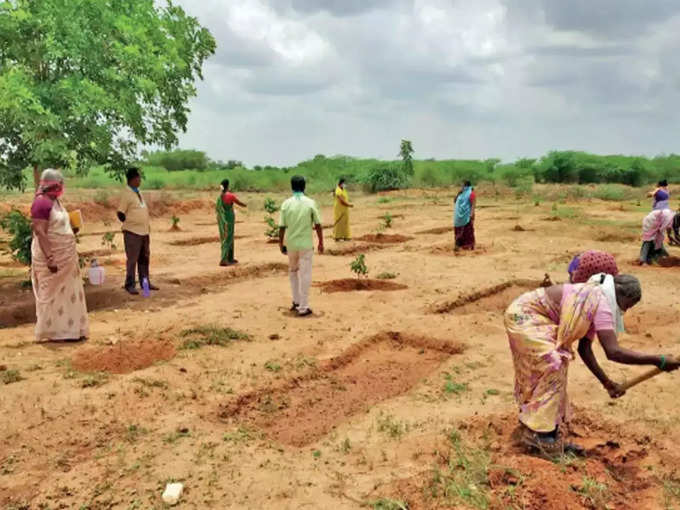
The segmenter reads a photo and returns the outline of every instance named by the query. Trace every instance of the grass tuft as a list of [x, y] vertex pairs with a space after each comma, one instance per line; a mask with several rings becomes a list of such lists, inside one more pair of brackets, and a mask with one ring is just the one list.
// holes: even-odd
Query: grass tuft
[[23, 378], [18, 370], [5, 370], [0, 372], [0, 380], [4, 385], [15, 383], [20, 381], [25, 378]]
[[185, 339], [180, 349], [197, 349], [207, 345], [228, 346], [232, 341], [241, 340], [249, 341], [253, 338], [248, 334], [242, 332], [231, 328], [224, 328], [216, 326], [201, 326], [193, 328], [185, 329], [179, 335]]

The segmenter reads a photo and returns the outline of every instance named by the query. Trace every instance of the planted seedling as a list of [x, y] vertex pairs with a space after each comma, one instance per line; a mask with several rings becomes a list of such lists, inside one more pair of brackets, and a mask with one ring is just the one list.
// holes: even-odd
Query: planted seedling
[[365, 254], [358, 254], [354, 261], [350, 262], [350, 270], [356, 274], [357, 278], [361, 278], [362, 276], [366, 277], [368, 273], [368, 269], [365, 263]]

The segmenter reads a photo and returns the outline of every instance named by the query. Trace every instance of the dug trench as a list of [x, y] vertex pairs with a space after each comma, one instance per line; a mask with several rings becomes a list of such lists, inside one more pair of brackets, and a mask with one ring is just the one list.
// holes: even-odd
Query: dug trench
[[275, 386], [265, 387], [242, 395], [220, 406], [219, 418], [228, 423], [243, 423], [259, 428], [267, 437], [278, 442], [298, 447], [307, 445], [330, 433], [337, 425], [380, 402], [407, 392], [424, 377], [432, 373], [450, 356], [462, 353], [464, 348], [461, 344], [420, 336], [395, 332], [384, 332], [357, 343], [339, 355], [324, 362], [303, 376], [290, 378]]
[[599, 509], [649, 510], [674, 507], [667, 504], [668, 491], [679, 489], [676, 470], [680, 460], [664, 444], [651, 438], [643, 428], [633, 425], [622, 427], [590, 411], [575, 408], [575, 416], [570, 424], [573, 440], [585, 448], [587, 455], [583, 458], [566, 455], [551, 461], [528, 454], [517, 440], [517, 416], [513, 414], [472, 419], [449, 432], [448, 437], [440, 437], [423, 456], [423, 471], [420, 475], [396, 481], [380, 489], [372, 498], [385, 497], [405, 503], [410, 510], [462, 507], [489, 508], [521, 508], [527, 510]]
[[430, 312], [440, 314], [448, 313], [465, 314], [475, 313], [488, 311], [495, 312], [503, 312], [510, 303], [517, 297], [524, 292], [536, 289], [544, 285], [542, 281], [536, 280], [514, 279], [468, 294], [461, 295], [455, 300], [437, 304], [431, 307]]
[[388, 234], [379, 233], [375, 234], [367, 234], [355, 239], [358, 241], [373, 243], [383, 244], [402, 243], [413, 239], [413, 237], [405, 236], [397, 234]]
[[[204, 237], [196, 237], [185, 239], [171, 241], [166, 244], [173, 246], [195, 246], [205, 244], [217, 243], [220, 242], [219, 236], [206, 236]], [[235, 235], [233, 239], [243, 239], [244, 236]]]
[[409, 286], [390, 281], [373, 279], [347, 278], [314, 283], [314, 287], [319, 287], [322, 291], [328, 293], [358, 291], [389, 291], [404, 290]]
[[[118, 308], [137, 310], [166, 307], [180, 300], [207, 293], [216, 292], [229, 285], [246, 280], [263, 278], [288, 272], [287, 263], [266, 263], [252, 266], [247, 265], [232, 267], [226, 270], [213, 271], [185, 280], [174, 278], [162, 278], [157, 281], [162, 290], [153, 292], [151, 298], [144, 298], [140, 296], [131, 296], [118, 285], [112, 283], [99, 286], [85, 285], [85, 292], [88, 311]], [[35, 304], [32, 292], [25, 291], [17, 287], [3, 287], [0, 296], [0, 327], [10, 327], [35, 322]]]

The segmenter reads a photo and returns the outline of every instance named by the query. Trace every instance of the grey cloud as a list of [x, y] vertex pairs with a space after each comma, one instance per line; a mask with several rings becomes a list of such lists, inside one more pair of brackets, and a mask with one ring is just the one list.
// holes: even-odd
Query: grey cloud
[[[292, 10], [305, 14], [312, 14], [324, 11], [334, 16], [342, 17], [347, 16], [355, 16], [373, 10], [382, 10], [409, 5], [413, 1], [403, 0], [288, 0], [287, 5]], [[278, 2], [279, 9], [283, 6]]]

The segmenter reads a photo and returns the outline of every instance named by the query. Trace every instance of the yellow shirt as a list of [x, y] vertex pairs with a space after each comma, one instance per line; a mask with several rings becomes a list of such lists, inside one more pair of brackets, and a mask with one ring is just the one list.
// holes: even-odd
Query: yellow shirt
[[148, 208], [140, 193], [139, 195], [128, 186], [121, 193], [118, 211], [126, 215], [126, 219], [122, 226], [122, 230], [130, 232], [141, 236], [148, 235], [150, 231], [150, 224]]

